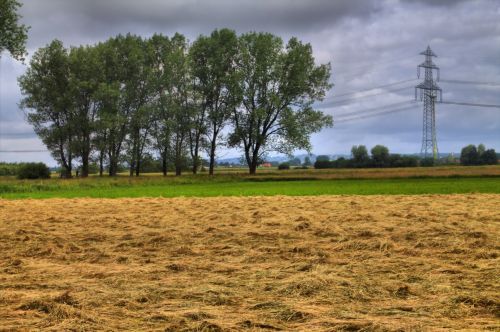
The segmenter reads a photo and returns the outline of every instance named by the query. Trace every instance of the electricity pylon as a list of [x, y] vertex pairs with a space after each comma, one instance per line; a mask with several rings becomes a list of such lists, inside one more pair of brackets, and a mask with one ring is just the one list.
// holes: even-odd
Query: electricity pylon
[[415, 99], [417, 99], [417, 91], [420, 91], [420, 99], [424, 101], [423, 116], [423, 134], [421, 151], [421, 155], [425, 158], [430, 157], [432, 151], [432, 156], [434, 160], [438, 160], [438, 151], [436, 133], [435, 108], [435, 104], [437, 97], [437, 91], [440, 95], [440, 101], [442, 101], [442, 90], [436, 83], [433, 78], [433, 70], [437, 70], [437, 81], [439, 81], [439, 68], [432, 62], [432, 57], [437, 57], [428, 45], [426, 50], [420, 53], [421, 55], [425, 55], [425, 61], [417, 67], [417, 77], [420, 77], [420, 68], [425, 68], [425, 76], [424, 81], [415, 87]]

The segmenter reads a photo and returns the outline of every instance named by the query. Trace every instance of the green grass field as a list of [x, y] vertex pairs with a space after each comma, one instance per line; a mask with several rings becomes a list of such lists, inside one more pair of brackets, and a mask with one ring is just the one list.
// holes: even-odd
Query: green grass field
[[387, 194], [440, 194], [463, 193], [500, 193], [500, 177], [494, 175], [489, 177], [467, 176], [432, 177], [428, 176], [401, 178], [332, 178], [325, 175], [314, 177], [312, 172], [285, 176], [262, 175], [255, 177], [239, 175], [218, 175], [212, 178], [204, 175], [175, 177], [146, 176], [137, 178], [122, 177], [112, 178], [104, 178], [93, 177], [85, 179], [71, 179], [67, 180], [57, 179], [23, 181], [12, 179], [0, 179], [0, 197], [8, 199], [33, 198], [48, 198], [59, 197], [66, 198], [83, 197], [106, 198], [131, 197], [168, 197], [253, 196], [288, 195], [292, 196], [307, 195], [340, 195], [357, 194], [364, 195]]

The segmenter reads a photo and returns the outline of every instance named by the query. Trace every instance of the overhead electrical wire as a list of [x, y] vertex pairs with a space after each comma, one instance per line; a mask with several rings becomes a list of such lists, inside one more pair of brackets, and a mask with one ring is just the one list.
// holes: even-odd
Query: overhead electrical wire
[[450, 83], [461, 84], [477, 85], [494, 86], [500, 86], [500, 83], [496, 82], [487, 82], [471, 81], [463, 80], [445, 79], [440, 79], [440, 82]]
[[413, 105], [407, 106], [406, 107], [398, 108], [392, 110], [388, 110], [383, 112], [377, 112], [373, 113], [363, 114], [359, 116], [350, 117], [337, 119], [338, 120], [334, 120], [334, 123], [342, 123], [347, 122], [364, 119], [394, 113], [415, 109], [415, 106], [417, 106], [417, 104]]
[[370, 112], [382, 110], [396, 106], [400, 106], [411, 103], [416, 103], [416, 101], [414, 100], [406, 100], [399, 102], [393, 103], [371, 108], [348, 112], [347, 113], [337, 112], [335, 113], [340, 117], [344, 117], [353, 115], [357, 115]]
[[359, 93], [367, 92], [369, 91], [383, 88], [397, 85], [417, 80], [416, 78], [412, 79], [409, 79], [396, 82], [379, 86], [369, 88], [357, 91], [354, 91], [340, 94], [336, 95], [334, 93], [333, 97], [339, 97], [351, 95]]
[[409, 86], [405, 87], [392, 89], [388, 89], [381, 92], [374, 93], [355, 97], [347, 98], [339, 100], [333, 100], [329, 102], [325, 103], [322, 104], [320, 108], [323, 108], [335, 106], [342, 106], [346, 104], [346, 101], [348, 105], [350, 101], [367, 98], [374, 97], [386, 94], [391, 92], [395, 92], [413, 88], [412, 86]]
[[500, 105], [490, 104], [471, 103], [465, 102], [461, 102], [445, 101], [441, 101], [440, 104], [449, 104], [453, 105], [470, 106], [476, 107], [495, 108], [499, 108], [500, 110]]

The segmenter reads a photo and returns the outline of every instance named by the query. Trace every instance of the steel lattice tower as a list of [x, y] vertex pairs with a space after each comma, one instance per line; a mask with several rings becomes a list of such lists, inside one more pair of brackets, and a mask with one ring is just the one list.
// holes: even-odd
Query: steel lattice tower
[[424, 68], [425, 72], [424, 82], [418, 84], [415, 88], [415, 99], [417, 99], [417, 91], [420, 91], [420, 99], [424, 101], [423, 116], [423, 134], [421, 152], [422, 156], [425, 158], [432, 156], [436, 161], [438, 157], [438, 151], [436, 135], [435, 106], [438, 91], [440, 96], [440, 101], [442, 101], [442, 90], [436, 83], [433, 78], [433, 70], [437, 70], [437, 81], [439, 81], [439, 68], [432, 62], [432, 57], [437, 57], [428, 45], [426, 50], [420, 53], [421, 55], [425, 55], [425, 61], [417, 67], [417, 76], [420, 77], [420, 68]]

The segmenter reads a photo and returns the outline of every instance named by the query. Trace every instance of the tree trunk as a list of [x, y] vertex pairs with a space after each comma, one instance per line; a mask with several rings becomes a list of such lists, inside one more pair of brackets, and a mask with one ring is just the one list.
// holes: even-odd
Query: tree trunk
[[180, 164], [179, 166], [177, 163], [176, 168], [176, 176], [181, 176], [182, 172], [182, 168]]
[[257, 163], [252, 161], [251, 165], [249, 167], [249, 173], [250, 175], [254, 175], [256, 174], [257, 164]]
[[104, 151], [101, 150], [100, 152], [99, 159], [99, 176], [101, 177], [103, 176], [104, 166], [103, 168]]
[[89, 155], [88, 153], [84, 153], [82, 157], [82, 164], [81, 177], [84, 178], [88, 177], [89, 173]]
[[256, 145], [253, 151], [250, 162], [249, 169], [249, 174], [254, 175], [256, 174], [256, 172], [259, 160], [259, 152], [260, 144], [256, 143]]
[[198, 149], [196, 148], [193, 158], [193, 163], [192, 172], [193, 174], [197, 174], [198, 168], [199, 167], [198, 162], [199, 162]]
[[209, 171], [209, 175], [214, 175], [215, 157], [215, 150], [216, 146], [215, 146], [214, 142], [212, 142], [210, 150], [210, 156]]
[[109, 155], [109, 176], [116, 176], [117, 174], [117, 168], [118, 161], [116, 157], [111, 153]]
[[218, 134], [216, 130], [214, 125], [214, 130], [211, 141], [210, 154], [209, 174], [209, 175], [213, 175], [214, 174], [215, 158], [216, 144], [217, 134]]
[[162, 159], [162, 166], [163, 176], [167, 176], [167, 157], [166, 150], [163, 154]]
[[135, 164], [134, 161], [131, 161], [129, 169], [129, 176], [132, 177], [134, 173], [135, 168]]
[[136, 163], [135, 172], [136, 177], [140, 175], [140, 159], [138, 159]]

